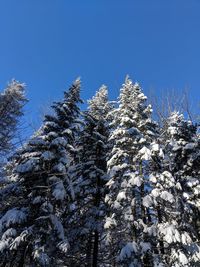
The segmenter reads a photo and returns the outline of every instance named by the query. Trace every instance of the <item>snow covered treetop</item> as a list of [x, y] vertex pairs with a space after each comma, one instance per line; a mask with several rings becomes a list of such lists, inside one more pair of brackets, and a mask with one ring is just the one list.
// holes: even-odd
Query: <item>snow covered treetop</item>
[[107, 115], [108, 113], [111, 109], [112, 108], [110, 103], [108, 99], [108, 91], [107, 86], [103, 85], [102, 85], [98, 91], [96, 93], [91, 100], [88, 100], [89, 108], [88, 106], [89, 112], [92, 116], [94, 116], [97, 120], [104, 119]]
[[[5, 114], [6, 111], [8, 114], [8, 111], [9, 110], [10, 114], [12, 112], [17, 115], [18, 115], [19, 112], [21, 107], [25, 104], [23, 103], [27, 101], [25, 97], [25, 84], [23, 83], [21, 83], [13, 79], [8, 85], [4, 92], [0, 94], [0, 115], [2, 111]], [[4, 109], [9, 108], [6, 110]]]
[[[83, 103], [83, 101], [80, 97], [81, 82], [80, 78], [77, 78], [73, 83], [69, 89], [69, 90], [64, 92], [64, 98], [63, 103], [58, 104], [58, 106], [60, 105], [60, 111], [58, 111], [58, 115], [61, 111], [62, 114], [64, 111], [65, 117], [67, 113], [69, 117], [69, 124], [70, 122], [72, 126], [73, 124], [75, 129], [77, 127], [74, 125], [78, 125], [81, 123], [73, 119], [75, 118], [78, 119], [80, 112], [79, 104]], [[58, 108], [57, 111], [59, 108], [59, 106]], [[70, 118], [71, 116], [71, 120]]]
[[3, 96], [8, 95], [8, 96], [11, 95], [19, 100], [23, 100], [24, 98], [25, 87], [26, 87], [25, 83], [20, 83], [20, 82], [15, 80], [14, 78], [8, 85], [7, 87], [1, 95]]
[[80, 100], [80, 93], [81, 83], [81, 79], [79, 78], [77, 78], [73, 83], [69, 90], [64, 92], [64, 95], [65, 99], [69, 99], [69, 101], [74, 100], [76, 103], [76, 101], [80, 102], [78, 101], [83, 102], [81, 101]]
[[81, 78], [79, 77], [78, 76], [74, 82], [74, 84], [75, 86], [80, 88], [81, 84]]
[[120, 97], [119, 97], [121, 105], [127, 104], [127, 100], [131, 105], [134, 103], [141, 103], [146, 101], [147, 99], [147, 97], [143, 94], [140, 85], [136, 82], [137, 83], [133, 83], [129, 76], [126, 76], [125, 82], [120, 90]]
[[125, 82], [120, 90], [119, 103], [119, 107], [115, 113], [115, 118], [116, 124], [120, 124], [120, 127], [130, 128], [134, 127], [138, 129], [149, 136], [154, 135], [157, 131], [157, 124], [151, 119], [152, 111], [151, 105], [147, 105], [147, 97], [144, 95], [140, 86], [138, 83], [133, 83], [131, 79], [127, 75]]
[[12, 138], [14, 138], [17, 129], [17, 125], [20, 118], [23, 114], [23, 110], [22, 109], [25, 104], [28, 101], [25, 97], [25, 84], [19, 82], [15, 80], [12, 80], [8, 85], [6, 89], [1, 93], [0, 94], [0, 153], [6, 151], [12, 147]]
[[168, 134], [174, 137], [182, 138], [187, 140], [190, 136], [190, 139], [196, 132], [196, 127], [191, 121], [185, 120], [183, 114], [178, 114], [180, 113], [175, 111], [170, 114], [170, 115], [167, 122], [168, 126]]

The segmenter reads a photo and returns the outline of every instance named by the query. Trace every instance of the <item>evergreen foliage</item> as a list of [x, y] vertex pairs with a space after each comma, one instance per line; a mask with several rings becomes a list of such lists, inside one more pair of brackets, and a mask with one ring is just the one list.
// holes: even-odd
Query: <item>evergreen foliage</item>
[[186, 121], [183, 116], [174, 111], [168, 119], [165, 127], [166, 131], [161, 139], [165, 156], [161, 164], [162, 166], [159, 173], [152, 177], [152, 198], [157, 210], [158, 223], [157, 227], [158, 233], [158, 240], [161, 240], [156, 244], [160, 244], [160, 251], [165, 265], [174, 266], [195, 266], [200, 259], [200, 256], [198, 242], [198, 224], [199, 207], [198, 200], [200, 191], [199, 190], [199, 169], [198, 165], [199, 159], [199, 139], [197, 133], [197, 126], [192, 124], [191, 121]]
[[119, 106], [115, 109], [112, 124], [113, 128], [109, 140], [113, 145], [108, 161], [108, 172], [110, 179], [107, 184], [109, 192], [106, 196], [106, 202], [108, 203], [110, 216], [108, 216], [104, 227], [108, 229], [108, 243], [112, 249], [110, 257], [115, 255], [113, 265], [122, 266], [152, 266], [153, 257], [152, 248], [153, 245], [151, 240], [153, 235], [149, 220], [149, 212], [143, 202], [148, 186], [147, 170], [149, 162], [151, 159], [151, 147], [156, 135], [157, 126], [151, 118], [151, 106], [146, 104], [146, 98], [142, 92], [139, 84], [133, 82], [127, 77], [123, 86], [120, 92], [119, 102]]
[[68, 251], [69, 245], [63, 225], [63, 217], [68, 208], [68, 202], [73, 193], [67, 171], [73, 149], [73, 141], [75, 132], [78, 130], [78, 123], [79, 109], [77, 105], [80, 101], [79, 95], [80, 87], [80, 81], [77, 79], [68, 92], [64, 92], [64, 100], [53, 105], [55, 114], [50, 116], [45, 117], [44, 124], [31, 140], [21, 149], [17, 153], [15, 157], [15, 167], [11, 179], [17, 182], [20, 192], [15, 203], [8, 207], [2, 213], [0, 224], [1, 242], [0, 240], [1, 266], [6, 266], [7, 262], [11, 262], [12, 266], [55, 266], [59, 263], [57, 254]]
[[102, 86], [93, 98], [89, 102], [89, 110], [83, 113], [84, 124], [78, 143], [79, 159], [76, 165], [71, 170], [71, 176], [76, 178], [74, 180], [76, 196], [71, 216], [72, 227], [70, 229], [72, 240], [71, 238], [72, 248], [74, 243], [76, 244], [74, 249], [79, 253], [76, 255], [75, 259], [71, 264], [71, 266], [81, 266], [81, 260], [85, 258], [83, 266], [98, 266], [104, 256], [103, 253], [103, 246], [101, 241], [104, 232], [103, 223], [106, 212], [105, 207], [105, 185], [107, 181], [107, 176], [106, 159], [108, 148], [108, 136], [109, 132], [108, 125], [108, 116], [112, 107], [108, 100], [108, 94], [106, 86]]
[[8, 84], [7, 88], [3, 91], [5, 92], [0, 93], [0, 156], [4, 155], [10, 151], [12, 147], [12, 142], [14, 137], [15, 137], [17, 129], [19, 125], [19, 120], [20, 118], [23, 114], [23, 107], [27, 101], [26, 97], [25, 96], [25, 84], [19, 82], [15, 80], [12, 80], [12, 82]]
[[[109, 101], [107, 87], [103, 85], [92, 99], [88, 101], [88, 110], [80, 113], [80, 79], [76, 80], [68, 91], [64, 92], [63, 101], [53, 103], [53, 114], [46, 115], [42, 126], [25, 145], [18, 149], [6, 167], [7, 176], [1, 178], [0, 199], [0, 267], [7, 267], [98, 267], [200, 267], [200, 138], [197, 125], [185, 119], [183, 115], [173, 111], [160, 127], [152, 118], [152, 108], [138, 83], [134, 83], [128, 76], [120, 91], [118, 102]], [[0, 153], [9, 153], [14, 135], [26, 100], [24, 96], [24, 85], [13, 81], [0, 96]]]

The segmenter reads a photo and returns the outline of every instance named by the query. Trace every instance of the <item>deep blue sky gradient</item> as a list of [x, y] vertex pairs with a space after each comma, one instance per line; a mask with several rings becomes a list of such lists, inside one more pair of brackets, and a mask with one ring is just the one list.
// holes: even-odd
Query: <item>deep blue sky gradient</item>
[[29, 103], [27, 107], [27, 116], [29, 121], [38, 119], [43, 104], [47, 105], [52, 101], [62, 98], [62, 91], [69, 86], [77, 76], [82, 76], [82, 99], [89, 99], [103, 82], [109, 86], [111, 99], [116, 97], [127, 73], [141, 84], [146, 94], [151, 87], [157, 92], [174, 88], [178, 90], [189, 87], [191, 98], [194, 105], [200, 102], [200, 0], [0, 0], [0, 88], [3, 89], [8, 81], [13, 77], [27, 84]]

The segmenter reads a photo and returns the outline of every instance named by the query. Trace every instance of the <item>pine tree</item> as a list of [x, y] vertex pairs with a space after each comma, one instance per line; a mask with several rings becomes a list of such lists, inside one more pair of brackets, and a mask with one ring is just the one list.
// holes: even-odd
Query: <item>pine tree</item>
[[140, 87], [137, 83], [133, 84], [131, 80], [127, 77], [123, 86], [120, 92], [119, 101], [119, 106], [114, 112], [114, 118], [112, 124], [113, 128], [109, 140], [112, 144], [112, 150], [109, 156], [108, 164], [108, 172], [110, 179], [107, 184], [109, 192], [106, 196], [106, 201], [110, 209], [110, 216], [108, 216], [105, 225], [107, 232], [107, 241], [110, 248], [110, 259], [113, 259], [110, 266], [152, 266], [153, 258], [153, 250], [151, 221], [149, 219], [149, 212], [146, 208], [143, 202], [148, 186], [147, 172], [148, 163], [151, 158], [151, 146], [156, 134], [157, 125], [151, 120], [151, 106], [146, 104], [147, 99], [142, 92]]
[[103, 255], [103, 246], [101, 240], [103, 236], [103, 220], [105, 216], [105, 205], [104, 201], [105, 195], [105, 185], [107, 181], [106, 166], [106, 159], [108, 148], [108, 115], [111, 109], [111, 105], [108, 100], [108, 92], [106, 87], [102, 86], [93, 98], [89, 101], [89, 110], [84, 113], [84, 125], [79, 142], [79, 163], [72, 168], [76, 171], [72, 174], [76, 177], [76, 204], [72, 213], [72, 229], [70, 229], [72, 236], [71, 244], [78, 244], [76, 257], [75, 261], [71, 263], [71, 266], [91, 266], [95, 267], [100, 266]]
[[160, 160], [161, 169], [157, 169], [151, 174], [152, 190], [149, 199], [149, 203], [153, 204], [157, 223], [157, 228], [158, 248], [163, 260], [164, 266], [178, 267], [187, 266], [198, 266], [200, 254], [198, 243], [197, 229], [194, 225], [197, 220], [197, 215], [199, 212], [199, 176], [198, 171], [199, 153], [199, 140], [196, 133], [196, 126], [189, 121], [184, 120], [183, 114], [182, 116], [175, 112], [168, 118], [165, 128], [166, 130], [161, 139], [165, 156], [163, 160]]
[[69, 245], [63, 225], [63, 219], [66, 212], [68, 212], [68, 205], [69, 199], [73, 197], [73, 192], [69, 178], [67, 174], [68, 167], [71, 163], [71, 159], [73, 152], [73, 147], [74, 137], [78, 129], [79, 121], [79, 109], [77, 105], [80, 101], [79, 95], [80, 91], [80, 80], [76, 80], [68, 92], [64, 92], [64, 100], [53, 105], [55, 114], [45, 116], [44, 124], [40, 129], [22, 149], [20, 149], [15, 157], [16, 166], [11, 179], [15, 180], [18, 185], [18, 196], [15, 203], [11, 202], [9, 208], [7, 204], [0, 218], [0, 253], [1, 261], [0, 266], [62, 266], [64, 260], [64, 256], [60, 259], [59, 254], [68, 251]]

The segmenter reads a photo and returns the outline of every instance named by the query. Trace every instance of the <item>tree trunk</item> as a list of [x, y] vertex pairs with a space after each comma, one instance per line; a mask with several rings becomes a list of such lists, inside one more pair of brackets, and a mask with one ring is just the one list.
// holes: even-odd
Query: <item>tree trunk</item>
[[[160, 247], [160, 251], [163, 256], [165, 255], [164, 244], [164, 243], [161, 239], [159, 242]], [[158, 206], [157, 210], [158, 218], [158, 222], [161, 223], [162, 223], [162, 218], [160, 209]]]
[[91, 267], [91, 262], [92, 248], [92, 234], [90, 233], [88, 240], [88, 244], [86, 254], [86, 267]]
[[97, 265], [98, 263], [98, 248], [99, 238], [99, 234], [97, 230], [95, 230], [94, 236], [94, 240], [93, 255], [93, 265], [91, 266], [95, 267], [99, 266]]

